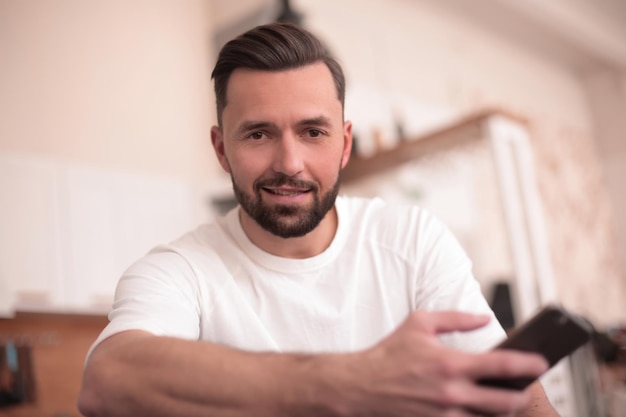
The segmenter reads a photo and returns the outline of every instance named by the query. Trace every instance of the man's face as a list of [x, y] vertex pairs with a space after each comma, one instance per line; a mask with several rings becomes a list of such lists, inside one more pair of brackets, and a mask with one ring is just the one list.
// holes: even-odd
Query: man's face
[[330, 71], [322, 62], [300, 68], [277, 72], [272, 72], [238, 69], [231, 75], [227, 90], [227, 104], [222, 115], [222, 129], [212, 128], [212, 140], [221, 165], [231, 176], [236, 197], [246, 213], [264, 229], [283, 238], [303, 236], [315, 228], [333, 206], [338, 192], [340, 171], [348, 161], [351, 145], [351, 124], [343, 122], [342, 109]]

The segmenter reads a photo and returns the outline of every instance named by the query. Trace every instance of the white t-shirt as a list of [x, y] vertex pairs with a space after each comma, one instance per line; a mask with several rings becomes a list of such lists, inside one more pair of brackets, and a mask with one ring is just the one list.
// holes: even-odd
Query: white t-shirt
[[[353, 351], [371, 346], [395, 329], [412, 310], [454, 310], [492, 314], [471, 271], [471, 263], [452, 234], [435, 218], [418, 207], [390, 205], [380, 200], [338, 197], [336, 203], [338, 218], [338, 229], [332, 243], [322, 254], [306, 259], [286, 259], [266, 253], [248, 239], [239, 222], [238, 207], [212, 223], [201, 226], [169, 245], [157, 247], [127, 270], [119, 282], [109, 323], [93, 346], [113, 334], [137, 328], [155, 334], [212, 342], [253, 351], [302, 352], [330, 352]], [[504, 338], [504, 332], [494, 317], [488, 326], [472, 332], [451, 333], [441, 337], [442, 342], [451, 347], [469, 351], [485, 350]]]

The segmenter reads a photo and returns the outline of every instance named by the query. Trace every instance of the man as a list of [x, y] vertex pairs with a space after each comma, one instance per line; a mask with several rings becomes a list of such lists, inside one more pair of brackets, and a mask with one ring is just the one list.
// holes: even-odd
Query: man
[[96, 343], [87, 362], [79, 405], [85, 416], [273, 416], [494, 416], [499, 415], [556, 416], [538, 383], [524, 393], [480, 387], [475, 381], [488, 377], [538, 376], [546, 370], [546, 363], [538, 356], [511, 352], [484, 352], [504, 336], [470, 272], [471, 264], [449, 232], [420, 208], [390, 206], [380, 201], [337, 197], [341, 171], [348, 161], [352, 144], [351, 123], [343, 120], [344, 80], [342, 70], [312, 35], [294, 26], [275, 24], [255, 28], [224, 46], [213, 73], [217, 102], [218, 126], [212, 128], [212, 142], [221, 166], [230, 174], [239, 206], [225, 216], [190, 233], [170, 245], [159, 247], [130, 268], [120, 280], [109, 324]]

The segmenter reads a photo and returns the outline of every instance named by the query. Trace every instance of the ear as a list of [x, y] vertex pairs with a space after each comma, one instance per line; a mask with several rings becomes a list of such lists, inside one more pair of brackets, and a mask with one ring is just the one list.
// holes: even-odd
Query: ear
[[225, 154], [224, 142], [223, 137], [222, 130], [217, 126], [212, 126], [211, 131], [211, 139], [213, 147], [219, 162], [223, 169], [228, 173], [230, 173], [230, 169], [227, 158]]
[[352, 123], [349, 121], [345, 121], [343, 131], [344, 144], [342, 158], [341, 168], [343, 169], [347, 164], [350, 158], [352, 147], [353, 138], [352, 135]]

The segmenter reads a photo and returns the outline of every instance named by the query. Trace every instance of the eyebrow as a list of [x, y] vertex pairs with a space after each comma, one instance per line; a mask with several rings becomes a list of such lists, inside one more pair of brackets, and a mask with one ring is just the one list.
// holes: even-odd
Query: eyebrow
[[332, 126], [331, 120], [327, 117], [323, 116], [320, 116], [316, 117], [302, 120], [297, 123], [297, 125], [302, 126], [309, 126], [307, 125], [319, 126], [328, 128]]
[[270, 128], [274, 128], [277, 126], [274, 124], [269, 122], [259, 121], [245, 121], [240, 124], [236, 130], [237, 133], [240, 134], [250, 131]]
[[[245, 132], [257, 130], [268, 129], [275, 129], [277, 128], [276, 124], [270, 122], [262, 121], [244, 121], [237, 127], [236, 132], [240, 134]], [[296, 125], [299, 126], [318, 126], [328, 128], [332, 126], [331, 120], [325, 116], [319, 116], [317, 117], [309, 118], [298, 121]]]

